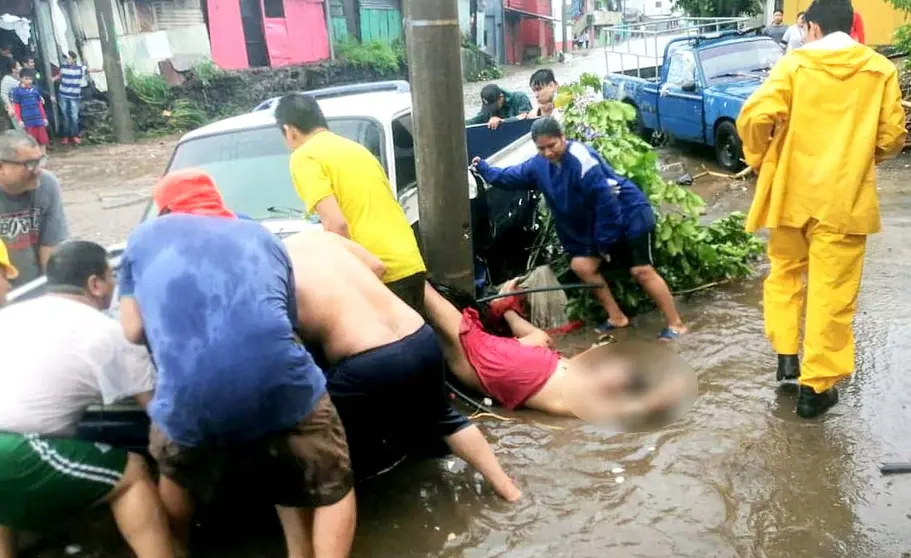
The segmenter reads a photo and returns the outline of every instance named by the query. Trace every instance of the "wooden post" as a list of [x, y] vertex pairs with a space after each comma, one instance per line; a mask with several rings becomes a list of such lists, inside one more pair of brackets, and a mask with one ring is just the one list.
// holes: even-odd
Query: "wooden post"
[[458, 9], [456, 0], [406, 0], [405, 27], [413, 105], [413, 116], [419, 197], [420, 231], [429, 274], [436, 280], [474, 293], [474, 284], [467, 154], [465, 132]]

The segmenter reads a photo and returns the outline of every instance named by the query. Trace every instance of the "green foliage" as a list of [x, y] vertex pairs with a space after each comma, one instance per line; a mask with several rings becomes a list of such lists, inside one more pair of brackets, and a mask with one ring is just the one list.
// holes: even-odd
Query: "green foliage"
[[469, 76], [468, 82], [477, 82], [488, 81], [502, 78], [504, 74], [498, 66], [490, 66], [479, 71], [473, 76]]
[[170, 98], [170, 88], [166, 80], [159, 75], [154, 75], [140, 74], [136, 72], [131, 68], [127, 68], [126, 75], [126, 83], [128, 92], [141, 102], [155, 108], [163, 109], [168, 105]]
[[892, 5], [896, 9], [903, 12], [907, 13], [911, 13], [911, 0], [888, 0], [888, 3]]
[[[763, 253], [763, 243], [744, 231], [744, 214], [735, 212], [707, 226], [700, 224], [699, 216], [705, 202], [686, 188], [664, 180], [659, 171], [657, 155], [654, 148], [635, 134], [630, 125], [635, 118], [635, 109], [623, 103], [602, 99], [600, 79], [587, 73], [576, 83], [561, 88], [556, 103], [563, 111], [563, 121], [568, 137], [584, 142], [596, 149], [618, 173], [629, 178], [646, 193], [656, 213], [657, 223], [653, 241], [654, 255], [658, 270], [673, 292], [689, 291], [717, 282], [749, 276], [752, 272], [752, 263]], [[533, 249], [529, 267], [534, 266], [539, 255], [543, 255], [561, 279], [571, 273], [567, 256], [563, 253], [543, 203], [539, 213], [540, 236]], [[625, 271], [608, 275], [613, 295], [625, 310], [634, 312], [652, 303], [647, 295]], [[603, 311], [588, 293], [576, 293], [571, 296], [569, 311], [572, 317], [599, 320], [603, 318]]]
[[392, 43], [381, 41], [371, 41], [364, 43], [349, 38], [335, 45], [335, 52], [337, 57], [344, 62], [352, 66], [362, 68], [371, 68], [383, 72], [395, 72], [401, 69], [405, 61], [405, 47], [399, 40]]
[[756, 15], [762, 11], [763, 3], [758, 0], [676, 0], [675, 6], [681, 9], [688, 15], [692, 17], [730, 17]]
[[[905, 23], [897, 27], [893, 34], [893, 46], [900, 52], [908, 54], [911, 54], [911, 23]], [[906, 59], [905, 64], [906, 68], [911, 64], [910, 59]]]
[[226, 74], [226, 72], [218, 67], [212, 60], [204, 59], [193, 67], [190, 71], [202, 85], [208, 87], [212, 82], [214, 80]]

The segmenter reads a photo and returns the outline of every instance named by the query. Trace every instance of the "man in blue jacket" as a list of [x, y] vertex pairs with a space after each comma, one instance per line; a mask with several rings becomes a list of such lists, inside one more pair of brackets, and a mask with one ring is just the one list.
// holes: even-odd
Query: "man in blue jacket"
[[537, 120], [531, 128], [532, 138], [538, 148], [539, 154], [519, 165], [503, 169], [495, 168], [480, 158], [475, 158], [473, 164], [484, 179], [493, 186], [509, 189], [538, 189], [544, 196], [553, 217], [557, 233], [565, 250], [571, 257], [572, 270], [586, 283], [604, 286], [594, 291], [608, 315], [608, 320], [598, 327], [602, 333], [629, 326], [629, 320], [613, 297], [600, 271], [602, 261], [615, 262], [628, 267], [631, 274], [652, 298], [667, 319], [667, 326], [660, 334], [660, 339], [675, 340], [687, 330], [678, 313], [667, 284], [654, 268], [651, 246], [651, 235], [655, 227], [655, 215], [645, 194], [632, 182], [616, 173], [595, 150], [584, 144], [566, 139], [558, 121], [545, 117]]

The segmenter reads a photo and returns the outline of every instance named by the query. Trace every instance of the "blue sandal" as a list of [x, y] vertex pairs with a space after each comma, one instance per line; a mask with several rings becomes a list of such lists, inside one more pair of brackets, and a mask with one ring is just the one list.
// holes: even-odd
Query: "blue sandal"
[[658, 338], [659, 340], [670, 341], [678, 341], [683, 334], [675, 331], [670, 328], [665, 328], [659, 333]]
[[608, 321], [606, 321], [601, 324], [595, 328], [595, 332], [602, 335], [607, 334], [620, 329], [625, 329], [630, 326], [617, 326], [613, 324]]

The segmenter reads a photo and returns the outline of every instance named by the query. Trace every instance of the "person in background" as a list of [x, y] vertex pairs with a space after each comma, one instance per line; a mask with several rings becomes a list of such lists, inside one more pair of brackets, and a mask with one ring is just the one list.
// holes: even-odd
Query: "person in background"
[[20, 85], [10, 91], [10, 100], [16, 113], [17, 119], [28, 134], [32, 136], [41, 147], [43, 154], [49, 143], [49, 138], [47, 130], [48, 122], [44, 106], [44, 101], [38, 88], [34, 85], [35, 73], [34, 69], [24, 68], [20, 71]]
[[[736, 122], [747, 164], [758, 172], [756, 191], [746, 223], [747, 231], [769, 228], [768, 254], [771, 266], [763, 291], [765, 332], [778, 356], [777, 381], [799, 381], [796, 413], [805, 419], [820, 415], [838, 402], [837, 384], [851, 375], [856, 362], [852, 323], [856, 310], [868, 236], [882, 229], [876, 182], [876, 164], [900, 154], [907, 134], [897, 69], [890, 60], [850, 38], [853, 16], [850, 0], [815, 0], [804, 15], [808, 26], [807, 45], [780, 59], [759, 89], [746, 101]], [[803, 328], [803, 362], [798, 358]]]
[[433, 331], [419, 314], [384, 287], [380, 279], [384, 273], [383, 264], [358, 244], [326, 231], [301, 232], [284, 240], [295, 271], [298, 331], [306, 344], [320, 347], [313, 352], [324, 357], [329, 392], [341, 416], [349, 440], [354, 471], [366, 461], [376, 464], [370, 469], [391, 467], [405, 455], [411, 455], [430, 445], [434, 447], [442, 440], [457, 455], [476, 468], [502, 498], [511, 502], [520, 499], [521, 492], [503, 470], [480, 430], [455, 409], [445, 390], [445, 361]]
[[489, 128], [496, 129], [505, 121], [512, 119], [525, 119], [532, 111], [532, 106], [528, 96], [521, 92], [508, 92], [493, 84], [488, 84], [482, 90], [480, 95], [482, 103], [482, 107], [478, 114], [466, 121], [466, 125], [487, 124]]
[[17, 130], [10, 130], [0, 134], [0, 239], [6, 243], [12, 262], [19, 271], [18, 277], [11, 282], [13, 287], [21, 286], [43, 275], [52, 250], [68, 237], [68, 229], [62, 204], [60, 186], [55, 176], [44, 168], [47, 158], [33, 137]]
[[6, 118], [0, 119], [4, 123], [3, 130], [10, 129], [15, 129], [18, 124], [18, 118], [9, 95], [12, 90], [19, 86], [19, 74], [21, 67], [12, 57], [0, 57], [0, 90], [0, 97], [3, 101], [3, 106], [6, 113]]
[[472, 163], [484, 179], [493, 186], [509, 189], [538, 189], [544, 196], [554, 219], [556, 230], [564, 249], [570, 256], [572, 270], [586, 283], [601, 286], [593, 291], [609, 317], [598, 329], [603, 333], [629, 326], [629, 320], [613, 297], [601, 272], [602, 263], [613, 263], [625, 267], [651, 297], [667, 319], [667, 326], [658, 336], [664, 340], [675, 340], [687, 331], [677, 310], [671, 293], [666, 283], [656, 270], [652, 259], [651, 236], [656, 224], [654, 212], [646, 196], [638, 186], [615, 172], [593, 148], [579, 142], [567, 140], [559, 123], [554, 118], [539, 118], [532, 126], [531, 135], [540, 153], [522, 164], [503, 169], [492, 167], [485, 161], [476, 157]]
[[0, 309], [0, 351], [4, 362], [0, 372], [0, 558], [15, 557], [14, 531], [42, 531], [57, 528], [60, 524], [104, 501], [110, 506], [120, 531], [135, 554], [141, 558], [168, 558], [174, 556], [166, 517], [143, 457], [120, 449], [74, 438], [77, 426], [89, 405], [109, 404], [132, 398], [145, 408], [154, 390], [154, 368], [147, 349], [127, 343], [118, 323], [103, 313], [110, 305], [116, 281], [103, 247], [87, 241], [70, 241], [60, 246], [48, 261], [47, 294]]
[[799, 12], [797, 18], [797, 22], [788, 28], [782, 39], [782, 43], [785, 45], [786, 53], [788, 53], [804, 45], [807, 28], [806, 30], [805, 12]]
[[8, 43], [4, 42], [4, 43], [0, 44], [0, 58], [7, 58], [15, 60], [15, 57], [12, 50], [12, 46]]
[[559, 86], [551, 69], [544, 68], [536, 71], [531, 75], [529, 84], [532, 91], [535, 95], [538, 106], [529, 116], [534, 118], [543, 117], [551, 117], [560, 120], [560, 114], [559, 110], [555, 108], [555, 102], [556, 96]]
[[364, 146], [329, 131], [326, 119], [314, 97], [300, 94], [289, 94], [279, 100], [275, 116], [287, 144], [292, 151], [290, 165], [293, 182], [298, 194], [304, 202], [308, 213], [317, 213], [324, 229], [350, 239], [364, 247], [382, 262], [386, 270], [383, 280], [391, 290], [418, 312], [422, 311], [426, 269], [415, 235], [401, 206], [395, 198], [385, 171], [375, 156]]
[[119, 273], [121, 324], [128, 341], [148, 344], [157, 365], [158, 383], [148, 410], [152, 423], [149, 449], [160, 470], [159, 492], [182, 550], [187, 547], [195, 503], [208, 500], [226, 462], [239, 455], [251, 461], [253, 477], [270, 503], [275, 505], [284, 532], [289, 556], [347, 556], [353, 539], [356, 513], [351, 465], [343, 426], [326, 390], [326, 379], [308, 351], [295, 340], [296, 311], [293, 272], [287, 251], [277, 237], [254, 221], [239, 220], [227, 209], [211, 178], [203, 170], [187, 169], [165, 175], [152, 191], [160, 216], [137, 227], [129, 236]]
[[66, 144], [72, 142], [79, 145], [82, 141], [80, 135], [80, 108], [82, 96], [82, 86], [87, 74], [87, 67], [78, 63], [77, 54], [73, 51], [69, 51], [65, 63], [60, 68], [59, 74], [55, 78], [59, 83], [58, 97], [60, 102], [60, 110], [63, 116], [63, 125], [61, 143]]
[[0, 240], [0, 308], [6, 303], [6, 297], [11, 289], [10, 281], [14, 280], [18, 275], [18, 270], [11, 263], [8, 252], [2, 240]]
[[781, 44], [783, 41], [783, 37], [789, 27], [783, 23], [783, 10], [777, 9], [773, 12], [772, 21], [765, 27], [764, 34], [772, 38], [777, 44]]
[[854, 12], [850, 34], [851, 38], [861, 44], [865, 44], [865, 37], [864, 24], [861, 16], [859, 12], [855, 10]]

